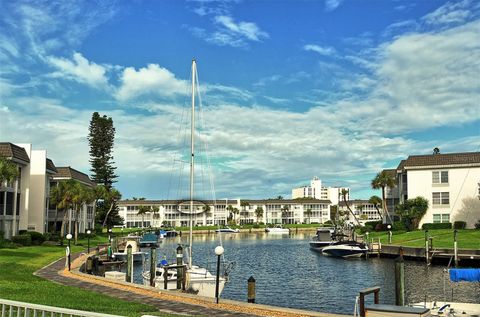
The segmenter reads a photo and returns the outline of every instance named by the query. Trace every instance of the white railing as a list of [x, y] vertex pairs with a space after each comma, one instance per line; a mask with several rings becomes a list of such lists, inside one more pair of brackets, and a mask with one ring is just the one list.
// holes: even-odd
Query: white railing
[[113, 315], [98, 313], [87, 311], [76, 310], [56, 307], [34, 304], [22, 302], [0, 299], [1, 311], [1, 317], [62, 317], [67, 316], [74, 317], [72, 316], [91, 317], [121, 317], [118, 315]]

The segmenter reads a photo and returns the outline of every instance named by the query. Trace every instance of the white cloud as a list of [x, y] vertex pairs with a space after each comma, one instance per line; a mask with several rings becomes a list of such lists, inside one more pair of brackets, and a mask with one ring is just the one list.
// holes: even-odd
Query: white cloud
[[47, 60], [51, 65], [58, 70], [50, 75], [58, 78], [64, 78], [88, 85], [95, 88], [106, 88], [108, 85], [108, 80], [106, 76], [106, 67], [97, 64], [93, 62], [88, 61], [81, 53], [75, 52], [71, 60], [68, 59], [50, 56]]
[[269, 37], [268, 33], [264, 32], [265, 31], [260, 30], [256, 24], [251, 22], [241, 22], [235, 23], [232, 17], [228, 16], [215, 16], [215, 22], [221, 25], [234, 34], [238, 34], [238, 35], [246, 38], [253, 41], [258, 41], [263, 38], [267, 38]]
[[340, 6], [343, 1], [344, 0], [325, 0], [325, 9], [328, 13], [328, 11], [332, 11], [336, 9]]
[[325, 56], [330, 56], [335, 55], [336, 51], [334, 48], [330, 47], [323, 47], [318, 45], [312, 44], [306, 44], [308, 45], [304, 45], [303, 49], [307, 51], [312, 51]]
[[426, 23], [433, 25], [439, 25], [457, 23], [462, 23], [466, 22], [471, 18], [478, 17], [480, 6], [479, 2], [473, 2], [470, 0], [464, 0], [460, 1], [450, 1], [440, 7], [434, 11], [424, 16], [423, 19]]
[[156, 64], [150, 64], [145, 68], [141, 68], [138, 70], [132, 67], [125, 68], [120, 78], [121, 84], [116, 94], [116, 98], [119, 100], [124, 101], [144, 95], [152, 95], [170, 97], [177, 95], [186, 94], [188, 91], [188, 84], [183, 80], [177, 79], [173, 73], [166, 69]]

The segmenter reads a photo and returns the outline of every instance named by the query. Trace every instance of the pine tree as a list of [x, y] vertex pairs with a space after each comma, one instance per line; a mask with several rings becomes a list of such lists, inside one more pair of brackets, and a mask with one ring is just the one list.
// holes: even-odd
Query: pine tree
[[90, 123], [88, 139], [90, 147], [90, 159], [92, 175], [92, 179], [98, 184], [102, 184], [109, 190], [117, 177], [115, 174], [116, 167], [114, 165], [112, 152], [114, 144], [115, 130], [112, 118], [105, 115], [101, 117], [98, 112], [94, 112]]

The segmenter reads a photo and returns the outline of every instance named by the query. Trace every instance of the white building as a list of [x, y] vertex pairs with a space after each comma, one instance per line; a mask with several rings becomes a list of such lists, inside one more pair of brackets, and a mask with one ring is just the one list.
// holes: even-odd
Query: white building
[[388, 199], [397, 196], [400, 202], [420, 196], [426, 198], [429, 202], [429, 207], [419, 226], [425, 223], [452, 222], [457, 221], [467, 221], [467, 228], [473, 228], [474, 224], [480, 219], [480, 152], [471, 152], [469, 153], [458, 153], [423, 155], [410, 156], [399, 164], [396, 177], [397, 187], [389, 192]]
[[14, 235], [18, 234], [19, 230], [26, 230], [44, 233], [47, 227], [47, 218], [48, 200], [50, 180], [56, 169], [52, 161], [48, 159], [46, 150], [33, 150], [31, 144], [21, 144], [17, 145], [3, 141], [0, 145], [0, 156], [5, 158], [17, 165], [20, 173], [19, 178], [10, 184], [1, 184], [0, 189], [0, 231], [4, 231], [4, 237], [8, 239]]
[[[52, 214], [52, 210], [49, 211], [49, 197], [51, 185], [62, 179], [73, 178], [83, 183], [93, 184], [86, 175], [70, 168], [56, 168], [52, 160], [48, 159], [46, 150], [33, 150], [31, 144], [15, 144], [7, 142], [0, 142], [0, 156], [9, 160], [17, 166], [19, 171], [19, 177], [13, 182], [0, 184], [0, 229], [4, 234], [4, 238], [9, 239], [13, 236], [18, 234], [20, 230], [36, 231], [42, 233], [55, 230], [53, 223], [58, 215]], [[93, 228], [93, 205], [83, 207], [80, 222], [80, 232], [84, 232], [85, 228]], [[65, 169], [69, 170], [70, 176], [65, 177], [67, 173]]]
[[[367, 200], [348, 200], [348, 205], [361, 225], [365, 225], [365, 222], [382, 220], [381, 219], [379, 212], [383, 215], [381, 206], [377, 206], [378, 210], [376, 209], [374, 204], [371, 203]], [[351, 224], [357, 225], [354, 218], [348, 210], [347, 206], [345, 202], [341, 201], [338, 206], [340, 211], [344, 213], [348, 213], [348, 222], [353, 223]]]
[[347, 190], [348, 192], [346, 196], [347, 200], [349, 199], [349, 188], [345, 187], [328, 187], [322, 186], [322, 181], [318, 177], [314, 177], [311, 182], [309, 186], [303, 186], [292, 189], [292, 199], [303, 198], [313, 198], [321, 200], [330, 200], [333, 205], [338, 205], [339, 201], [343, 201], [342, 194], [342, 190]]
[[[282, 199], [254, 200], [226, 199], [215, 201], [194, 201], [193, 225], [225, 225], [230, 216], [239, 224], [262, 223], [278, 224], [285, 223], [323, 223], [330, 220], [330, 210], [331, 202], [327, 200], [305, 199], [286, 200]], [[161, 200], [123, 200], [118, 203], [120, 216], [124, 219], [125, 227], [158, 227], [162, 224], [174, 226], [189, 226], [190, 210], [189, 201]], [[138, 214], [139, 206], [155, 206], [159, 208], [159, 214], [150, 213], [143, 216]], [[231, 211], [236, 208], [237, 213]]]

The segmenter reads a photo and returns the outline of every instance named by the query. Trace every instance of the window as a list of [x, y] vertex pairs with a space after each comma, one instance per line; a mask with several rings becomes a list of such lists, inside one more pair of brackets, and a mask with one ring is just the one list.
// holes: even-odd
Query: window
[[432, 183], [435, 184], [448, 184], [448, 171], [433, 171], [432, 174]]
[[433, 223], [440, 223], [441, 221], [441, 214], [433, 214]]
[[449, 214], [442, 214], [441, 216], [442, 222], [446, 222], [446, 223], [450, 222]]
[[432, 204], [435, 205], [449, 205], [449, 192], [433, 192], [432, 195]]

